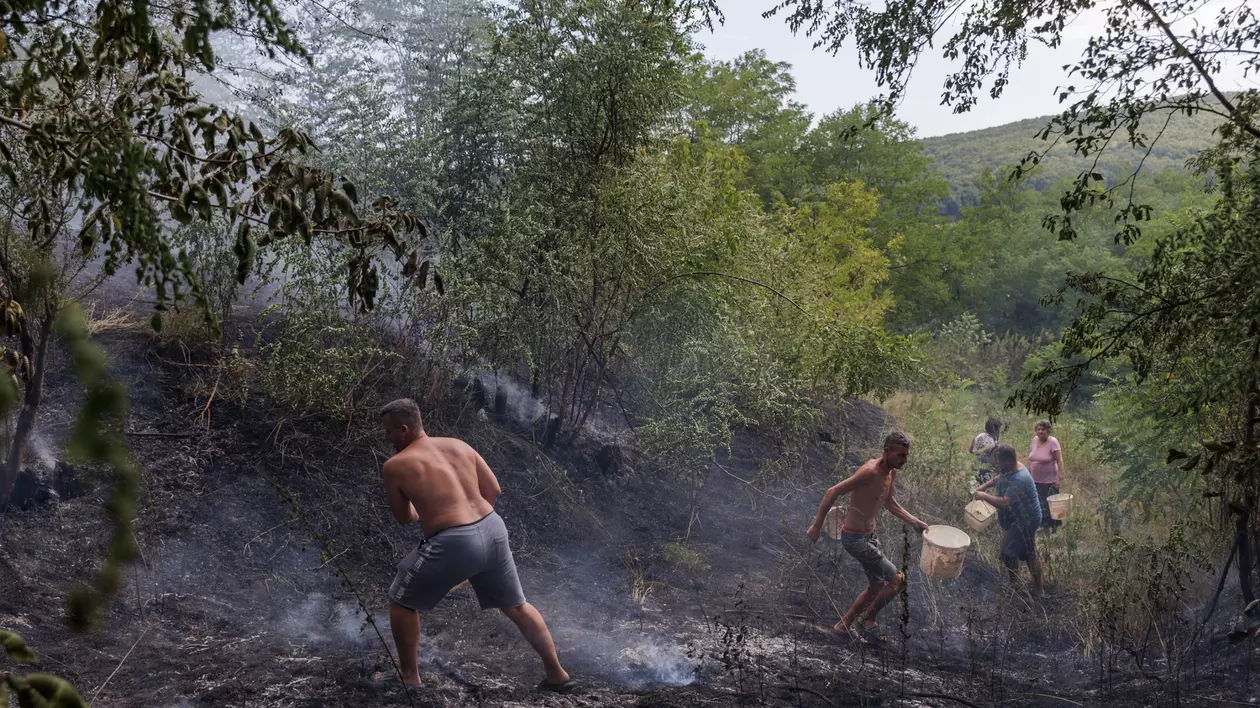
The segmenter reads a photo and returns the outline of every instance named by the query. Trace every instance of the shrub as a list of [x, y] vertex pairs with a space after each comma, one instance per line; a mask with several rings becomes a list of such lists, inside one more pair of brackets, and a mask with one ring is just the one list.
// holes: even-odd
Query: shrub
[[365, 326], [349, 322], [334, 314], [309, 310], [296, 310], [283, 319], [273, 340], [260, 348], [261, 360], [258, 375], [262, 391], [271, 403], [296, 416], [325, 416], [341, 419], [351, 419], [365, 399], [373, 393], [380, 382], [391, 373], [388, 364], [400, 359], [397, 355], [381, 347], [380, 334]]
[[1211, 565], [1204, 561], [1205, 553], [1181, 528], [1174, 528], [1163, 541], [1152, 540], [1134, 541], [1119, 537], [1112, 537], [1094, 583], [1084, 591], [1085, 624], [1082, 639], [1087, 649], [1100, 648], [1099, 658], [1113, 668], [1120, 657], [1127, 655], [1142, 672], [1162, 658], [1170, 678], [1175, 678], [1181, 660], [1192, 647], [1197, 623], [1183, 611], [1185, 607], [1195, 605], [1202, 588], [1202, 579], [1211, 579]]

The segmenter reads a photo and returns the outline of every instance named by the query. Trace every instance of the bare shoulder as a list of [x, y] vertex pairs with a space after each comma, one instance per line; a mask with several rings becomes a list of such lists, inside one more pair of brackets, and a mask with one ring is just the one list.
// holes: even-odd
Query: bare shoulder
[[471, 446], [461, 439], [452, 437], [430, 437], [429, 440], [432, 445], [448, 452], [472, 452]]
[[868, 477], [876, 473], [879, 460], [874, 458], [869, 460], [858, 468], [853, 474], [853, 477]]
[[390, 478], [394, 478], [405, 472], [410, 465], [402, 453], [394, 455], [385, 461], [382, 467], [382, 473], [384, 477]]
[[432, 438], [435, 447], [448, 457], [448, 459], [452, 457], [473, 462], [478, 458], [478, 454], [473, 447], [461, 439], [450, 437], [444, 437], [440, 438]]

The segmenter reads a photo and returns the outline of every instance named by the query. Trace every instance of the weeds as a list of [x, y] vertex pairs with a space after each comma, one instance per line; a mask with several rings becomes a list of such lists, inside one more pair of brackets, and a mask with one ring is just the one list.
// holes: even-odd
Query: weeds
[[1210, 578], [1211, 566], [1202, 560], [1202, 552], [1181, 529], [1174, 529], [1164, 541], [1133, 542], [1119, 537], [1111, 539], [1095, 585], [1083, 593], [1084, 608], [1090, 633], [1089, 644], [1104, 648], [1099, 657], [1109, 671], [1113, 672], [1120, 657], [1128, 657], [1144, 676], [1157, 658], [1163, 659], [1165, 678], [1176, 680], [1186, 654], [1193, 646], [1195, 626], [1182, 610], [1203, 592], [1203, 578]]
[[260, 349], [262, 366], [259, 371], [261, 386], [271, 401], [295, 415], [328, 415], [342, 419], [352, 419], [366, 396], [377, 390], [378, 384], [392, 373], [391, 364], [399, 359], [398, 355], [383, 348], [377, 336], [367, 329], [328, 313], [300, 312], [289, 315], [283, 322], [276, 337]]
[[681, 542], [667, 542], [661, 546], [661, 553], [664, 560], [670, 564], [691, 570], [705, 571], [711, 568], [709, 564], [699, 552]]
[[627, 554], [624, 563], [630, 574], [630, 591], [631, 601], [637, 606], [642, 607], [655, 590], [663, 584], [658, 581], [652, 580], [649, 575], [649, 562], [636, 551], [632, 551]]

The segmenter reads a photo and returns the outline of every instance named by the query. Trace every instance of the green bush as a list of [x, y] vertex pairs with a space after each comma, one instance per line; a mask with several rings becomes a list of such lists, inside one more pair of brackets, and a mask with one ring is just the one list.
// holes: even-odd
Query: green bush
[[309, 310], [297, 310], [289, 313], [278, 325], [279, 329], [272, 341], [260, 348], [261, 360], [258, 376], [262, 392], [270, 402], [292, 415], [348, 419], [374, 391], [376, 384], [391, 374], [390, 365], [401, 358], [382, 347], [380, 333], [366, 326], [347, 321], [334, 314]]

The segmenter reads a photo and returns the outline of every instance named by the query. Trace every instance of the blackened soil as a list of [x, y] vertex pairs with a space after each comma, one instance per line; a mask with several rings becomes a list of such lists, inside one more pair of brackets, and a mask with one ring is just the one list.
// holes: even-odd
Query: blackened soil
[[[132, 567], [101, 631], [75, 635], [64, 625], [64, 598], [71, 586], [91, 579], [108, 538], [106, 473], [86, 498], [0, 517], [0, 625], [20, 632], [40, 655], [39, 669], [64, 675], [96, 706], [643, 706], [1076, 706], [1251, 705], [1259, 694], [1255, 645], [1227, 649], [1213, 622], [1177, 674], [1152, 661], [1136, 672], [1133, 658], [1084, 643], [1078, 599], [1058, 592], [1039, 604], [1005, 590], [982, 545], [957, 581], [931, 581], [918, 570], [918, 543], [888, 519], [880, 529], [886, 551], [909, 573], [909, 589], [881, 617], [889, 647], [867, 651], [827, 631], [865, 584], [859, 568], [829, 539], [810, 545], [802, 535], [824, 487], [851, 470], [891, 424], [877, 407], [848, 403], [828, 426], [830, 440], [785, 463], [777, 447], [754, 431], [741, 433], [730, 451], [689, 475], [662, 475], [641, 458], [611, 478], [598, 472], [592, 443], [545, 455], [527, 438], [454, 403], [432, 422], [436, 433], [457, 434], [476, 445], [500, 476], [504, 493], [499, 509], [508, 524], [527, 594], [551, 625], [564, 662], [586, 688], [580, 695], [556, 696], [533, 688], [542, 675], [533, 655], [503, 616], [480, 612], [469, 590], [457, 590], [424, 621], [421, 655], [425, 688], [409, 696], [375, 673], [392, 674], [385, 592], [396, 564], [417, 539], [415, 530], [396, 527], [385, 508], [377, 473], [385, 451], [369, 429], [278, 417], [261, 403], [206, 402], [215, 376], [204, 361], [155, 347], [143, 331], [123, 329], [99, 335], [132, 393], [131, 444], [144, 469], [144, 493], [136, 531], [144, 559]], [[80, 394], [59, 360], [50, 381], [39, 433], [54, 452], [62, 445]], [[914, 480], [906, 480], [906, 507], [915, 508]]]

